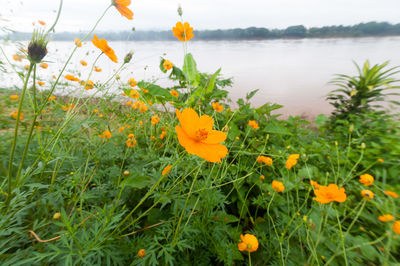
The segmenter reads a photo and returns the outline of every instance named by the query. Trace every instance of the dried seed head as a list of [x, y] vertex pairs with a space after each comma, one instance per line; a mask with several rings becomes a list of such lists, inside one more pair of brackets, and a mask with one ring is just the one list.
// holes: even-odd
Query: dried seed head
[[131, 51], [127, 53], [124, 59], [124, 63], [126, 64], [130, 62], [133, 56], [133, 51]]
[[47, 55], [47, 49], [46, 47], [49, 41], [46, 34], [45, 34], [43, 30], [34, 30], [33, 35], [32, 33], [32, 38], [28, 46], [28, 58], [31, 63], [36, 64], [41, 62], [43, 58]]

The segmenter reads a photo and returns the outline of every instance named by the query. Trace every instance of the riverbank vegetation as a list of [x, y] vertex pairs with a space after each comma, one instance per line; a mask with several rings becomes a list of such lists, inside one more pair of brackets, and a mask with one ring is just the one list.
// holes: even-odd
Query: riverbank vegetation
[[[174, 83], [169, 87], [162, 87], [152, 82], [133, 76], [128, 80], [121, 80], [119, 74], [135, 62], [131, 52], [122, 57], [104, 38], [91, 32], [71, 44], [71, 52], [60, 72], [50, 80], [41, 80], [37, 70], [56, 67], [46, 61], [47, 45], [56, 22], [48, 28], [44, 22], [37, 27], [28, 46], [10, 58], [0, 57], [3, 65], [14, 70], [8, 75], [20, 75], [21, 89], [2, 89], [0, 95], [0, 260], [2, 265], [298, 265], [392, 265], [400, 262], [400, 213], [399, 209], [400, 141], [399, 117], [395, 109], [389, 111], [377, 103], [390, 101], [386, 96], [398, 90], [398, 67], [389, 67], [388, 63], [357, 66], [359, 73], [355, 76], [340, 75], [332, 81], [338, 87], [327, 97], [336, 110], [331, 116], [320, 115], [312, 123], [299, 117], [279, 118], [280, 105], [268, 102], [257, 108], [250, 103], [257, 90], [236, 101], [237, 108], [232, 109], [227, 89], [232, 80], [223, 78], [217, 66], [214, 73], [203, 73], [197, 66], [194, 54], [190, 54], [190, 42], [197, 37], [191, 24], [184, 22], [181, 7], [177, 11], [182, 22], [177, 22], [170, 34], [183, 43], [184, 62], [173, 62], [168, 58], [160, 58], [159, 72]], [[91, 45], [98, 56], [107, 57], [119, 67], [104, 83], [92, 82], [92, 72], [101, 68], [96, 62], [81, 62], [82, 67], [91, 68], [88, 76], [80, 77], [64, 71], [71, 60], [83, 61], [73, 55], [83, 45]], [[130, 19], [129, 1], [115, 0], [110, 8], [116, 8], [125, 18]], [[71, 91], [70, 96], [56, 94], [67, 86]]]
[[[336, 38], [359, 37], [400, 36], [400, 24], [392, 24], [385, 22], [377, 22], [373, 21], [366, 23], [361, 23], [350, 26], [342, 26], [344, 25], [305, 28], [307, 27], [299, 25], [290, 26], [285, 29], [270, 29], [259, 27], [240, 28], [230, 29], [206, 30], [195, 30], [196, 40], [205, 40], [209, 41], [216, 40], [251, 40], [274, 39], [299, 38]], [[174, 38], [169, 31], [145, 31], [132, 29], [132, 31], [110, 32], [101, 32], [101, 35], [110, 41], [163, 41], [167, 40], [172, 41]], [[53, 39], [61, 41], [70, 41], [77, 37], [83, 37], [87, 33], [61, 32], [54, 34]], [[29, 40], [32, 33], [20, 32], [13, 32], [2, 37], [4, 38], [16, 41]], [[129, 35], [129, 40], [126, 39]]]

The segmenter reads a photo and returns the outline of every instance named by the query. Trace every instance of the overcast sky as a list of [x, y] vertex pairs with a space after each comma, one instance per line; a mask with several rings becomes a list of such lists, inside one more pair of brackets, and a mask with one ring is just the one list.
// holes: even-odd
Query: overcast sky
[[[146, 30], [150, 29], [161, 30], [171, 29], [178, 19], [177, 10], [178, 5], [181, 4], [184, 12], [184, 20], [189, 22], [196, 30], [211, 29], [243, 28], [253, 26], [271, 28], [284, 28], [288, 26], [302, 24], [307, 27], [331, 25], [353, 25], [361, 22], [376, 21], [385, 21], [393, 23], [400, 23], [400, 0], [251, 0], [133, 0], [130, 7], [134, 13], [134, 19], [130, 21], [120, 15], [115, 8], [110, 9], [97, 29], [106, 31], [115, 30], [115, 31], [128, 30], [134, 27], [138, 30]], [[31, 31], [33, 22], [39, 19], [51, 24], [55, 17], [59, 1], [55, 0], [0, 0], [0, 26], [7, 26], [20, 31]], [[57, 31], [85, 31], [92, 27], [96, 21], [109, 4], [111, 0], [64, 0], [64, 6], [59, 23], [56, 28]]]

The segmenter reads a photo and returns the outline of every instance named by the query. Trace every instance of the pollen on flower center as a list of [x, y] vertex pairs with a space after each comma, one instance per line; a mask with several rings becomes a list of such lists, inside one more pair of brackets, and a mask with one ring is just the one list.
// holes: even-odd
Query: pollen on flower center
[[195, 139], [198, 141], [203, 141], [203, 140], [207, 139], [208, 135], [208, 131], [204, 129], [198, 129], [195, 134]]

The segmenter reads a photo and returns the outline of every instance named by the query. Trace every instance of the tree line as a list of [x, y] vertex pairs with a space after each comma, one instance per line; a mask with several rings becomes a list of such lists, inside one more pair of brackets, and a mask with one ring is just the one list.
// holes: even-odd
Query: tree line
[[[385, 36], [391, 36], [400, 35], [400, 23], [396, 24], [391, 24], [387, 22], [370, 22], [366, 23], [361, 23], [351, 26], [330, 26], [305, 28], [305, 26], [301, 25], [290, 26], [285, 29], [271, 29], [256, 27], [228, 29], [206, 30], [194, 31], [195, 36], [195, 40], [246, 40], [269, 39], [292, 38], [320, 38], [343, 37]], [[177, 39], [171, 33], [171, 31], [137, 31], [133, 28], [131, 31], [111, 32], [99, 32], [98, 35], [110, 41], [158, 41], [173, 40]], [[84, 32], [60, 32], [54, 34], [53, 39], [63, 41], [70, 41], [77, 37], [81, 37], [86, 36]], [[18, 32], [14, 32], [4, 37], [13, 40], [29, 40], [32, 33]]]

